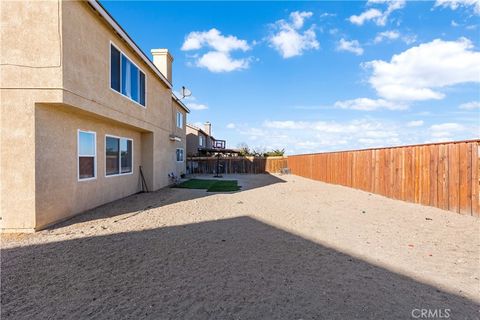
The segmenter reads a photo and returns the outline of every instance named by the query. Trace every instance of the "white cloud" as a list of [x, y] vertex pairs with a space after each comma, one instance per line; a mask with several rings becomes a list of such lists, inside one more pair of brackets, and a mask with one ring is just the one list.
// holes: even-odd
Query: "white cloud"
[[460, 105], [459, 108], [462, 109], [467, 110], [471, 110], [480, 109], [480, 101], [472, 101]]
[[311, 120], [267, 120], [253, 126], [246, 124], [236, 124], [231, 140], [232, 146], [242, 142], [247, 142], [250, 147], [279, 148], [286, 148], [287, 154], [303, 153], [365, 148], [370, 147], [380, 147], [421, 143], [444, 140], [458, 140], [477, 138], [480, 133], [478, 129], [472, 125], [463, 125], [456, 123], [441, 123], [426, 127], [417, 120], [411, 122], [416, 125], [406, 126], [405, 122], [388, 119], [374, 119], [370, 117], [350, 120], [339, 118], [335, 121]]
[[419, 127], [423, 125], [424, 123], [424, 121], [422, 120], [414, 120], [412, 121], [411, 121], [407, 123], [407, 127]]
[[246, 51], [250, 49], [250, 47], [247, 42], [247, 41], [239, 39], [234, 36], [223, 36], [219, 30], [213, 28], [208, 31], [200, 32], [192, 32], [187, 35], [181, 49], [183, 51], [197, 50], [207, 46], [217, 51], [225, 52], [229, 52], [233, 50], [239, 50]]
[[463, 126], [457, 123], [442, 123], [444, 124], [440, 124], [432, 125], [430, 128], [431, 136], [435, 138], [450, 138], [456, 133], [465, 129], [464, 128]]
[[231, 56], [231, 51], [247, 51], [251, 48], [246, 41], [231, 35], [227, 36], [222, 35], [220, 31], [214, 28], [213, 28], [208, 31], [200, 32], [196, 31], [188, 34], [181, 48], [182, 51], [186, 51], [199, 50], [205, 48], [209, 48], [211, 50], [201, 55], [197, 54], [193, 55], [195, 61], [194, 65], [207, 69], [212, 72], [227, 72], [249, 68], [250, 58], [244, 58], [236, 59]]
[[356, 99], [335, 102], [334, 106], [338, 108], [347, 109], [359, 110], [366, 111], [372, 111], [380, 109], [397, 110], [404, 110], [408, 108], [408, 106], [401, 103], [388, 101], [381, 99], [358, 98]]
[[308, 18], [309, 18], [314, 14], [311, 12], [303, 12], [295, 11], [290, 14], [291, 21], [292, 19], [293, 26], [295, 29], [299, 29], [303, 27], [305, 19]]
[[355, 40], [349, 41], [342, 38], [338, 43], [337, 46], [337, 50], [342, 51], [346, 51], [351, 52], [357, 55], [362, 55], [364, 51], [357, 40]]
[[375, 37], [373, 42], [377, 44], [382, 42], [385, 40], [395, 40], [399, 39], [409, 45], [414, 43], [415, 41], [416, 43], [416, 35], [410, 34], [412, 35], [402, 35], [399, 31], [395, 30], [388, 30], [383, 32], [379, 32]]
[[435, 5], [435, 7], [439, 7], [450, 8], [451, 10], [455, 10], [459, 8], [460, 7], [465, 7], [472, 8], [474, 13], [477, 15], [480, 15], [480, 0], [436, 0]]
[[350, 16], [349, 21], [354, 24], [358, 25], [362, 25], [367, 21], [380, 18], [382, 16], [382, 12], [376, 9], [372, 8], [364, 12], [359, 15], [354, 15]]
[[308, 50], [319, 49], [320, 45], [316, 38], [316, 34], [314, 30], [315, 26], [313, 25], [305, 31], [301, 31], [304, 25], [306, 19], [310, 18], [314, 14], [311, 12], [301, 12], [295, 11], [290, 14], [290, 23], [282, 19], [276, 22], [273, 26], [275, 31], [268, 39], [269, 45], [279, 52], [283, 58], [289, 58], [301, 55]]
[[387, 31], [386, 31], [378, 33], [374, 40], [374, 43], [379, 43], [386, 39], [393, 40], [397, 39], [400, 37], [400, 33], [397, 31], [393, 30], [389, 30]]
[[231, 129], [237, 128], [235, 127], [237, 126], [233, 123], [230, 123], [226, 125], [226, 128]]
[[[208, 109], [208, 107], [206, 104], [198, 103], [196, 97], [192, 95], [191, 95], [183, 98], [182, 100], [189, 109], [199, 111]], [[177, 97], [181, 98], [182, 96], [179, 91], [175, 91], [174, 93]]]
[[413, 47], [399, 54], [393, 56], [389, 62], [377, 60], [366, 63], [366, 67], [372, 70], [369, 82], [381, 98], [389, 100], [407, 101], [437, 99], [442, 99], [445, 95], [436, 89], [457, 84], [471, 82], [480, 82], [480, 52], [474, 51], [472, 42], [464, 37], [456, 41], [444, 41], [439, 39]]
[[403, 41], [408, 45], [415, 43], [417, 40], [417, 36], [415, 35], [405, 35], [401, 37], [402, 41]]
[[214, 51], [210, 51], [200, 57], [196, 62], [197, 66], [207, 68], [209, 71], [218, 73], [219, 72], [228, 72], [243, 69], [249, 68], [249, 59], [233, 59], [228, 53], [224, 52]]
[[375, 8], [371, 8], [365, 11], [359, 15], [352, 15], [349, 19], [350, 22], [357, 25], [362, 25], [366, 22], [372, 20], [376, 25], [381, 26], [385, 26], [391, 13], [404, 7], [407, 2], [404, 0], [370, 0], [366, 3], [369, 5], [382, 4], [387, 4], [387, 8], [383, 12]]
[[203, 110], [209, 109], [208, 108], [208, 106], [204, 104], [193, 103], [193, 102], [191, 103], [187, 103], [186, 105], [189, 109], [198, 111]]

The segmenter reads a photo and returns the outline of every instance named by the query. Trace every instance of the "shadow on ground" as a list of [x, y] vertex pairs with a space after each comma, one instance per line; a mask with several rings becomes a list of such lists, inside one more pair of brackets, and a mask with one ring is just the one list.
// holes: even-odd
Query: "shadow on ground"
[[471, 301], [424, 284], [247, 217], [237, 218], [135, 232], [116, 234], [3, 250], [1, 260], [1, 297], [2, 319], [255, 319], [410, 319], [413, 308], [443, 309], [448, 308], [452, 319], [477, 319], [479, 305]]
[[[224, 177], [216, 180], [239, 180], [240, 190], [233, 192], [208, 192], [202, 189], [192, 190], [194, 189], [184, 189], [167, 187], [153, 192], [135, 194], [103, 205], [81, 213], [67, 220], [45, 228], [45, 230], [52, 230], [65, 227], [73, 224], [116, 217], [120, 220], [126, 217], [119, 217], [126, 214], [134, 215], [143, 211], [168, 205], [184, 201], [187, 201], [210, 196], [219, 193], [228, 194], [232, 194], [263, 187], [279, 183], [285, 183], [286, 181], [274, 175], [267, 174], [245, 175], [224, 175]], [[214, 179], [212, 175], [192, 175], [187, 178], [203, 178]]]

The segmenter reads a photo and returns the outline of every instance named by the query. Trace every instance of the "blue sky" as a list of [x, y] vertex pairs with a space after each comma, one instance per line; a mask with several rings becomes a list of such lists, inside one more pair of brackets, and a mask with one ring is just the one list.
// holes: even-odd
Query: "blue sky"
[[284, 148], [290, 154], [476, 138], [480, 137], [480, 4], [479, 0], [395, 1], [374, 0], [367, 2], [354, 1], [288, 2], [101, 2], [104, 6], [147, 54], [153, 48], [168, 48], [174, 57], [173, 80], [175, 91], [185, 84], [194, 96], [184, 101], [192, 110], [187, 122], [199, 125], [210, 120], [215, 138], [226, 139], [228, 147], [236, 147], [240, 142], [259, 149]]

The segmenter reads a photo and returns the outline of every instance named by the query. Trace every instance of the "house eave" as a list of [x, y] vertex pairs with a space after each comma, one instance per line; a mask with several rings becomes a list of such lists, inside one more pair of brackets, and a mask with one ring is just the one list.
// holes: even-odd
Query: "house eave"
[[188, 107], [186, 107], [186, 106], [176, 95], [172, 93], [172, 99], [179, 104], [182, 109], [184, 109], [186, 113], [190, 113], [190, 111]]
[[87, 2], [115, 31], [138, 55], [162, 81], [170, 90], [172, 85], [168, 79], [164, 76], [147, 56], [133, 40], [125, 31], [106, 10], [97, 0], [87, 0]]

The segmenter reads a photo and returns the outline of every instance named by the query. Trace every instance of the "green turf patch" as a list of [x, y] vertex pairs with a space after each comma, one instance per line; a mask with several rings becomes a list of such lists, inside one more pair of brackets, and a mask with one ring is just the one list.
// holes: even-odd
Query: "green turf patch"
[[207, 192], [226, 192], [237, 191], [241, 188], [238, 185], [237, 180], [220, 180], [198, 179], [190, 179], [175, 186], [176, 188], [199, 189], [207, 189]]
[[236, 191], [240, 190], [240, 186], [238, 186], [237, 180], [218, 180], [220, 181], [216, 181], [211, 187], [206, 190], [209, 192], [227, 192]]

